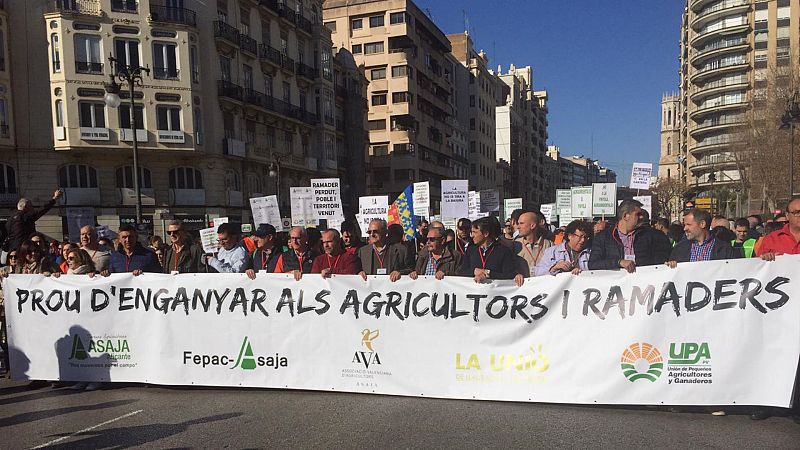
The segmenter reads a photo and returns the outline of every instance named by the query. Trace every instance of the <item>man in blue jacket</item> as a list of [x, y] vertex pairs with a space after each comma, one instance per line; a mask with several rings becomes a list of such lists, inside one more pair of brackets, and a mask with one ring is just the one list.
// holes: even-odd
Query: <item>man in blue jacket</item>
[[105, 275], [109, 273], [131, 273], [136, 277], [144, 272], [162, 273], [163, 271], [154, 252], [141, 245], [138, 241], [138, 235], [136, 229], [131, 225], [124, 225], [119, 228], [118, 235], [120, 246], [116, 251], [112, 252], [108, 271], [100, 274]]

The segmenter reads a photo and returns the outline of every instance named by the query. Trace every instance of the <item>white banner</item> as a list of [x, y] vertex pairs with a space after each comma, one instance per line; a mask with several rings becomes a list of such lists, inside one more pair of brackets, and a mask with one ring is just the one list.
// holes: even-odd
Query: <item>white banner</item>
[[652, 163], [640, 163], [634, 162], [632, 168], [631, 176], [630, 180], [629, 187], [633, 189], [649, 189], [650, 185], [650, 180], [652, 173]]
[[468, 190], [468, 180], [441, 180], [441, 187], [442, 196], [441, 205], [441, 216], [444, 218], [460, 218], [467, 217], [469, 213]]
[[276, 194], [264, 197], [250, 198], [250, 204], [253, 218], [253, 222], [257, 228], [261, 224], [269, 224], [279, 228], [281, 223], [281, 216]]
[[476, 284], [471, 278], [447, 277], [441, 281], [426, 277], [389, 282], [386, 277], [335, 276], [330, 279], [308, 274], [296, 283], [290, 274], [260, 274], [252, 281], [243, 274], [130, 275], [120, 274], [108, 277], [13, 275], [4, 282], [12, 374], [14, 379], [139, 382], [174, 385], [250, 386], [451, 398], [596, 404], [741, 405], [789, 406], [800, 350], [800, 256], [783, 256], [771, 263], [750, 259], [639, 268], [636, 274], [611, 271], [530, 278], [519, 289], [510, 281]]
[[291, 211], [291, 225], [305, 227], [312, 226], [316, 226], [318, 223], [312, 206], [314, 197], [312, 187], [290, 187]]
[[616, 213], [616, 183], [593, 183], [592, 190], [593, 190], [592, 211], [594, 216], [614, 216]]
[[593, 190], [591, 186], [584, 186], [580, 187], [571, 187], [571, 218], [592, 218], [592, 204]]
[[344, 218], [340, 193], [341, 189], [340, 180], [337, 178], [329, 178], [325, 179], [311, 179], [311, 187], [313, 191], [313, 198], [312, 207], [316, 218], [329, 220], [330, 221], [339, 222]]
[[540, 211], [548, 224], [552, 224], [557, 220], [556, 207], [556, 203], [550, 203], [548, 204], [542, 204], [540, 207]]
[[504, 220], [509, 220], [514, 210], [523, 208], [522, 207], [523, 202], [522, 198], [512, 198], [508, 199], [504, 199]]
[[429, 182], [424, 182], [413, 183], [413, 193], [412, 197], [414, 210], [413, 214], [417, 216], [425, 217], [427, 218], [430, 214], [429, 210], [431, 205], [430, 200], [430, 189]]
[[498, 190], [491, 189], [489, 190], [485, 190], [479, 191], [479, 202], [480, 212], [483, 213], [499, 212], [500, 206], [500, 198]]

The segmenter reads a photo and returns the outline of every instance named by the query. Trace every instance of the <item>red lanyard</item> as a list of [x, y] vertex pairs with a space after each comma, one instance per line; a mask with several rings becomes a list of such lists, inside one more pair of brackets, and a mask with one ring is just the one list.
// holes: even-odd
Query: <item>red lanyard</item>
[[266, 251], [262, 250], [261, 251], [261, 261], [262, 263], [261, 270], [267, 270], [267, 265], [268, 257], [265, 257]]
[[491, 248], [492, 249], [487, 249], [486, 255], [484, 257], [484, 250], [481, 248], [477, 249], [482, 263], [482, 268], [485, 269], [486, 267], [486, 259], [490, 256], [494, 249], [494, 243]]
[[125, 271], [126, 273], [129, 272], [129, 266], [132, 256], [133, 255], [129, 256], [126, 254], [125, 256], [126, 260], [125, 267]]
[[176, 246], [173, 246], [174, 259], [173, 268], [174, 271], [178, 271], [178, 261], [180, 253], [181, 250], [177, 250]]
[[612, 231], [612, 238], [623, 246], [624, 250], [623, 251], [626, 255], [625, 250], [630, 249], [632, 255], [634, 252], [635, 233], [631, 234], [630, 239], [630, 245], [629, 247], [625, 245], [622, 241], [621, 239], [616, 236], [615, 237], [615, 232], [620, 233], [616, 225]]
[[330, 255], [326, 255], [327, 257], [328, 262], [329, 266], [330, 269], [335, 270], [338, 265], [339, 259], [341, 258], [341, 254], [339, 255], [338, 255], [332, 265], [331, 263], [331, 259]]
[[[381, 257], [375, 246], [373, 244], [373, 249], [375, 254], [378, 259], [380, 266], [381, 269], [384, 268], [384, 261]], [[386, 248], [385, 246], [384, 249]]]
[[706, 245], [704, 249], [701, 243], [697, 245], [702, 248], [701, 249], [699, 253], [697, 261], [705, 261], [705, 257], [711, 250], [715, 241], [712, 240]]
[[304, 255], [305, 254], [301, 255], [296, 252], [295, 253], [295, 254], [299, 262], [300, 269], [298, 270], [303, 271]]
[[461, 243], [461, 242], [460, 238], [456, 238], [456, 245], [457, 249], [462, 255], [465, 254], [465, 245]]
[[524, 247], [532, 259], [534, 264], [537, 262], [542, 250], [543, 244], [543, 237], [541, 237], [538, 242], [538, 248], [535, 258], [532, 252], [528, 246], [528, 244], [524, 244]]

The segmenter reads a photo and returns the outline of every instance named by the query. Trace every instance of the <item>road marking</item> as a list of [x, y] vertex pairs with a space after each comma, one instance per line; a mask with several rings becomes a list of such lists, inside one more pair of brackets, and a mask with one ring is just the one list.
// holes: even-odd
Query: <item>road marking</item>
[[136, 410], [118, 417], [106, 421], [83, 429], [69, 435], [58, 438], [41, 445], [32, 448], [31, 450], [34, 450], [47, 447], [55, 444], [62, 441], [92, 430], [103, 426], [137, 414], [143, 412], [143, 410]]

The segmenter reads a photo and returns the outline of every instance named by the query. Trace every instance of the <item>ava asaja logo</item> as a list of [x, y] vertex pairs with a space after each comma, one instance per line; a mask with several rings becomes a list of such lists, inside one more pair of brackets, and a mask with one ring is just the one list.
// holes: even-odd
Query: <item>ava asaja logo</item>
[[363, 365], [365, 369], [369, 369], [370, 366], [382, 364], [379, 356], [374, 347], [374, 342], [380, 335], [380, 330], [374, 330], [364, 329], [362, 331], [361, 344], [366, 350], [360, 350], [355, 352], [351, 363]]
[[111, 355], [116, 359], [130, 359], [130, 349], [127, 339], [120, 338], [95, 339], [92, 337], [88, 337], [88, 348], [84, 343], [83, 339], [78, 335], [74, 333], [69, 359], [82, 361], [94, 355], [105, 353]]
[[661, 375], [664, 367], [663, 359], [660, 350], [656, 347], [646, 342], [638, 342], [632, 344], [625, 349], [621, 356], [621, 368], [624, 375], [629, 381], [634, 382], [638, 380], [647, 380], [654, 383]]
[[236, 357], [222, 354], [197, 354], [187, 350], [183, 352], [183, 365], [192, 364], [202, 368], [213, 367], [228, 367], [232, 370], [237, 368], [243, 370], [254, 370], [260, 367], [270, 367], [276, 370], [284, 367], [288, 367], [288, 358], [277, 353], [269, 356], [261, 356], [254, 353], [252, 344], [247, 336], [245, 336], [240, 346]]

